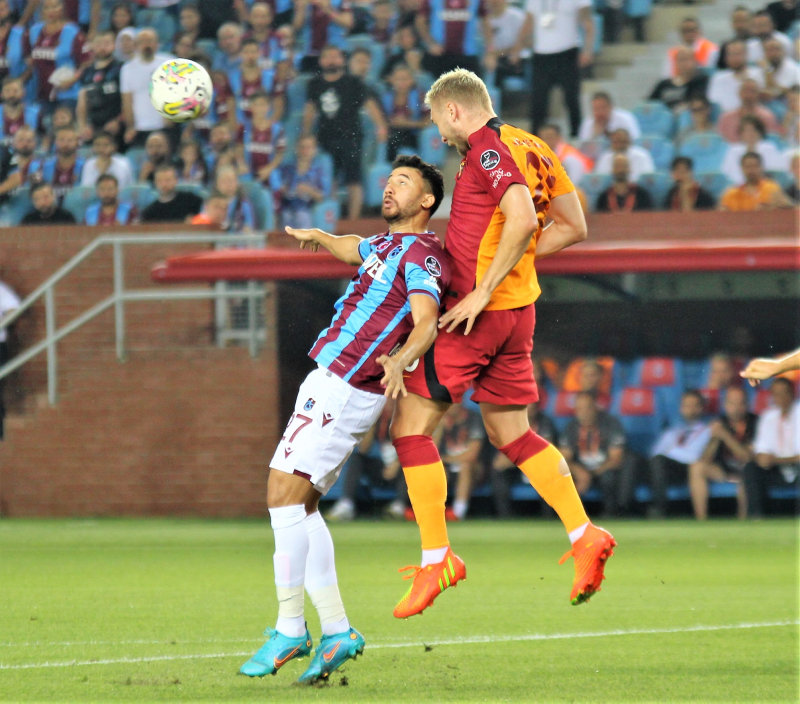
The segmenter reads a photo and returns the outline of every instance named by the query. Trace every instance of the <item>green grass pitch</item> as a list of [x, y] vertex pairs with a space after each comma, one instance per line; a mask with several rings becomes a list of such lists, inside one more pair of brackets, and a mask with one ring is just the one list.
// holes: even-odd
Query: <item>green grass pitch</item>
[[[236, 675], [239, 665], [262, 643], [261, 630], [274, 623], [276, 612], [271, 563], [272, 539], [267, 521], [131, 520], [0, 520], [0, 700], [56, 702], [176, 701], [239, 702], [798, 702], [798, 524], [789, 518], [754, 522], [715, 521], [613, 522], [606, 524], [620, 542], [601, 591], [588, 603], [574, 608], [568, 602], [573, 566], [556, 564], [569, 543], [557, 521], [469, 521], [451, 526], [451, 540], [467, 564], [468, 580], [443, 594], [426, 613], [403, 622], [392, 618], [391, 610], [406, 588], [396, 569], [418, 560], [418, 534], [414, 525], [368, 522], [332, 526], [341, 590], [352, 622], [367, 638], [364, 656], [348, 664], [323, 688], [293, 686], [308, 660], [291, 661], [274, 677], [251, 679]], [[307, 616], [315, 644], [320, 635], [316, 614], [307, 602]]]

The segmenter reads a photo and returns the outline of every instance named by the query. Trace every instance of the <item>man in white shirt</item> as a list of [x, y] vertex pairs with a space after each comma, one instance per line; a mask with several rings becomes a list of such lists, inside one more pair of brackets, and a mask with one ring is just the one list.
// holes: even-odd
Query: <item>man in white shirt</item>
[[122, 66], [120, 76], [120, 88], [122, 96], [122, 112], [125, 125], [124, 142], [132, 146], [142, 146], [148, 134], [153, 131], [163, 129], [167, 122], [152, 106], [149, 95], [149, 84], [152, 73], [160, 64], [169, 59], [170, 55], [157, 52], [158, 44], [158, 36], [154, 29], [146, 27], [138, 32], [135, 39], [137, 51], [136, 56]]
[[744, 467], [744, 478], [747, 497], [748, 517], [754, 518], [764, 517], [767, 500], [767, 487], [772, 486], [789, 486], [800, 487], [800, 408], [794, 399], [794, 387], [789, 379], [778, 377], [773, 382], [770, 390], [774, 406], [763, 412], [759, 418], [753, 448], [755, 459]]
[[[18, 308], [20, 304], [20, 300], [16, 293], [8, 286], [0, 280], [0, 320]], [[7, 329], [4, 327], [0, 327], [0, 368], [2, 368], [8, 359], [7, 340]], [[3, 430], [5, 411], [3, 396], [4, 379], [0, 379], [0, 440], [3, 440]]]
[[531, 110], [532, 130], [534, 134], [548, 119], [549, 94], [555, 85], [561, 86], [569, 116], [570, 134], [573, 138], [577, 135], [581, 121], [580, 91], [581, 71], [592, 65], [595, 33], [595, 27], [591, 0], [528, 0], [525, 6], [526, 16], [522, 31], [523, 36], [533, 36], [533, 72]]
[[501, 88], [505, 78], [512, 76], [523, 76], [523, 60], [529, 57], [530, 53], [526, 46], [531, 39], [521, 31], [525, 22], [525, 14], [523, 10], [517, 7], [509, 6], [507, 0], [486, 0], [487, 18], [492, 38], [492, 50], [484, 56], [484, 66], [488, 72], [494, 72], [495, 76], [494, 85]]
[[760, 64], [764, 59], [764, 43], [771, 38], [777, 39], [784, 47], [787, 54], [791, 52], [792, 48], [791, 41], [787, 35], [781, 32], [775, 30], [773, 21], [771, 15], [765, 10], [761, 10], [753, 15], [752, 24], [752, 37], [747, 41], [748, 57], [748, 62], [752, 64]]
[[773, 37], [766, 40], [763, 44], [765, 58], [759, 71], [759, 79], [765, 88], [761, 99], [768, 100], [780, 99], [785, 96], [789, 88], [800, 83], [800, 65], [795, 61], [787, 57], [784, 45], [777, 39]]
[[610, 149], [601, 154], [595, 166], [594, 173], [603, 174], [612, 174], [614, 155], [621, 154], [627, 157], [630, 165], [630, 183], [637, 183], [642, 173], [650, 173], [656, 170], [653, 159], [649, 152], [642, 147], [631, 144], [631, 137], [626, 129], [621, 128], [613, 131], [610, 140]]
[[751, 79], [763, 84], [762, 72], [759, 68], [747, 66], [747, 46], [744, 40], [734, 39], [727, 44], [725, 54], [726, 68], [715, 72], [710, 78], [707, 95], [710, 102], [718, 104], [722, 112], [738, 109], [741, 105], [739, 90], [744, 79]]
[[600, 91], [593, 94], [590, 104], [592, 115], [584, 119], [579, 127], [578, 139], [583, 142], [600, 137], [609, 137], [613, 131], [621, 128], [626, 129], [632, 140], [638, 139], [641, 133], [638, 123], [634, 115], [630, 111], [614, 107], [612, 97], [608, 93]]
[[85, 162], [81, 175], [81, 185], [95, 187], [99, 175], [110, 174], [115, 176], [120, 190], [129, 186], [135, 182], [131, 164], [128, 158], [116, 153], [116, 143], [114, 137], [106, 132], [98, 132], [92, 141], [92, 148], [94, 156]]
[[697, 390], [687, 390], [682, 394], [680, 408], [681, 421], [665, 430], [657, 439], [651, 451], [651, 456], [649, 464], [650, 480], [653, 498], [648, 515], [652, 517], [663, 517], [666, 512], [668, 486], [676, 484], [687, 484], [689, 467], [701, 459], [703, 452], [711, 437], [710, 425], [702, 420], [705, 410], [705, 403], [702, 395]]

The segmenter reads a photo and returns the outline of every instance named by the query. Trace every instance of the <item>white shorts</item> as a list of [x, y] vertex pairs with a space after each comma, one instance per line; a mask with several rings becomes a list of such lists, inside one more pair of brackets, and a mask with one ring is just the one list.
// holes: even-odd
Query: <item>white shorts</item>
[[300, 386], [294, 410], [281, 440], [270, 463], [270, 468], [306, 477], [320, 493], [325, 494], [335, 483], [343, 466], [354, 448], [379, 418], [387, 399], [382, 395], [357, 389], [325, 369], [319, 368], [310, 373]]

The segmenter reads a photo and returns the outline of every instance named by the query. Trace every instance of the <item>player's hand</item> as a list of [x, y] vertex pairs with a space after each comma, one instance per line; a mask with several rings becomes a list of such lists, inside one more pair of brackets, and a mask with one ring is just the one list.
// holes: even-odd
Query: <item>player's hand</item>
[[741, 377], [747, 379], [750, 385], [754, 387], [758, 385], [760, 381], [770, 378], [776, 373], [778, 365], [774, 360], [763, 358], [758, 358], [750, 361], [745, 369], [740, 372]]
[[317, 252], [320, 246], [317, 238], [321, 232], [321, 230], [315, 228], [309, 229], [299, 229], [286, 226], [285, 231], [299, 241], [301, 249], [309, 248], [313, 252]]
[[477, 317], [489, 302], [490, 295], [477, 289], [467, 294], [459, 303], [440, 317], [438, 325], [439, 329], [446, 327], [446, 332], [452, 332], [457, 326], [466, 321], [464, 336], [470, 333]]
[[375, 361], [384, 368], [384, 375], [379, 383], [385, 388], [384, 395], [388, 398], [395, 399], [400, 396], [405, 397], [408, 395], [403, 378], [404, 366], [400, 364], [396, 357], [391, 357], [387, 355], [382, 355]]

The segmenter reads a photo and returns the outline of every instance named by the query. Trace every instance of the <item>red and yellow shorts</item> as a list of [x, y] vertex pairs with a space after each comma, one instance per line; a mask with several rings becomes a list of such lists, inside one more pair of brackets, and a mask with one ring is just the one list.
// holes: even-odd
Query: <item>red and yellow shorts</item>
[[433, 400], [458, 403], [471, 385], [474, 390], [471, 400], [501, 405], [525, 405], [538, 400], [538, 391], [534, 378], [532, 361], [533, 335], [535, 324], [535, 308], [533, 304], [518, 309], [482, 311], [469, 335], [463, 335], [463, 324], [452, 333], [441, 330], [434, 344], [405, 377], [405, 384], [408, 391]]

